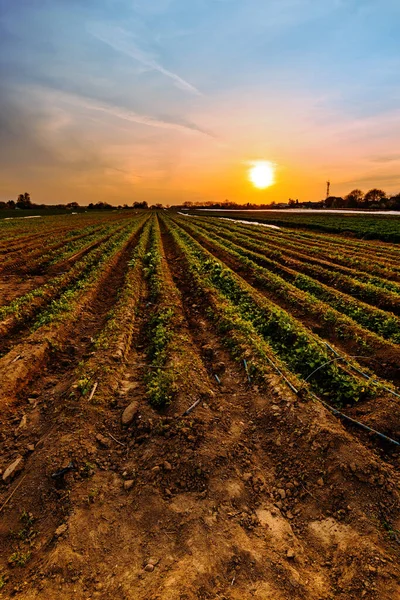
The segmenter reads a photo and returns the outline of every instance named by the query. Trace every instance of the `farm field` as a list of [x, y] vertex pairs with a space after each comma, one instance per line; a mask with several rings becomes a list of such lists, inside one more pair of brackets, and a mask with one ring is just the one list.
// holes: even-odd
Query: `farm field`
[[375, 239], [395, 243], [400, 243], [400, 215], [386, 214], [374, 214], [367, 212], [356, 214], [352, 211], [306, 210], [301, 211], [291, 210], [228, 210], [201, 210], [191, 209], [190, 213], [202, 216], [224, 217], [269, 223], [278, 226], [344, 234], [363, 239]]
[[0, 222], [0, 438], [1, 442], [0, 535], [0, 597], [87, 599], [183, 600], [400, 599], [400, 460], [400, 245], [399, 218], [286, 216], [256, 215], [255, 220], [284, 226], [280, 229], [222, 220], [211, 216], [184, 216], [172, 211], [119, 211]]

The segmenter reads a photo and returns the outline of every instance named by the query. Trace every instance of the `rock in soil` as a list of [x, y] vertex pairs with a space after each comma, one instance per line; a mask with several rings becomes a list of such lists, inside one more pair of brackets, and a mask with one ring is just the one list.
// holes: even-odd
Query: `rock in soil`
[[121, 420], [122, 424], [125, 425], [129, 425], [134, 419], [138, 411], [139, 405], [137, 401], [133, 401], [126, 407], [122, 415]]

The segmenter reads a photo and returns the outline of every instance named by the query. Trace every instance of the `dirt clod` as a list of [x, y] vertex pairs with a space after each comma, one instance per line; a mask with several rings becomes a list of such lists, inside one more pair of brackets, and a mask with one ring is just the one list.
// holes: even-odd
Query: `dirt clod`
[[68, 528], [67, 524], [65, 523], [61, 525], [56, 529], [55, 534], [56, 537], [60, 537], [64, 534], [65, 534]]

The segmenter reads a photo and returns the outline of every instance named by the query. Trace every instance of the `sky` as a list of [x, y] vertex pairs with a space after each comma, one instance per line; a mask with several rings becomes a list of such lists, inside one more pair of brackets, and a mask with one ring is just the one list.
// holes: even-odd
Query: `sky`
[[[174, 205], [185, 201], [286, 202], [288, 197], [314, 201], [325, 197], [326, 180], [331, 180], [331, 194], [342, 195], [357, 187], [365, 191], [376, 186], [390, 193], [400, 193], [400, 38], [398, 34], [400, 3], [394, 0], [165, 0], [0, 0], [0, 200], [15, 199], [19, 193], [30, 192], [33, 202], [42, 203], [107, 201], [115, 205], [143, 200]], [[255, 188], [248, 179], [249, 165], [258, 160], [270, 161], [275, 167], [275, 184], [263, 190]]]

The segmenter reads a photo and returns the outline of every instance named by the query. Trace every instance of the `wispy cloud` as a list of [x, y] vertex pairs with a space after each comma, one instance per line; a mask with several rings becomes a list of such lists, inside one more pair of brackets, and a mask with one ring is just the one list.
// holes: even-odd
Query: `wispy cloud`
[[138, 113], [130, 109], [107, 103], [101, 102], [86, 96], [79, 96], [75, 94], [55, 91], [54, 94], [58, 96], [61, 100], [74, 104], [86, 109], [103, 112], [117, 118], [131, 122], [159, 128], [176, 130], [184, 133], [199, 134], [215, 139], [215, 136], [211, 133], [190, 122], [180, 122], [164, 118], [160, 118]]
[[177, 74], [167, 69], [156, 60], [154, 56], [140, 48], [135, 41], [132, 35], [123, 28], [106, 26], [101, 24], [98, 24], [89, 26], [88, 30], [94, 37], [108, 45], [114, 49], [132, 58], [148, 69], [160, 73], [173, 81], [178, 88], [186, 92], [196, 95], [202, 95], [198, 89]]

